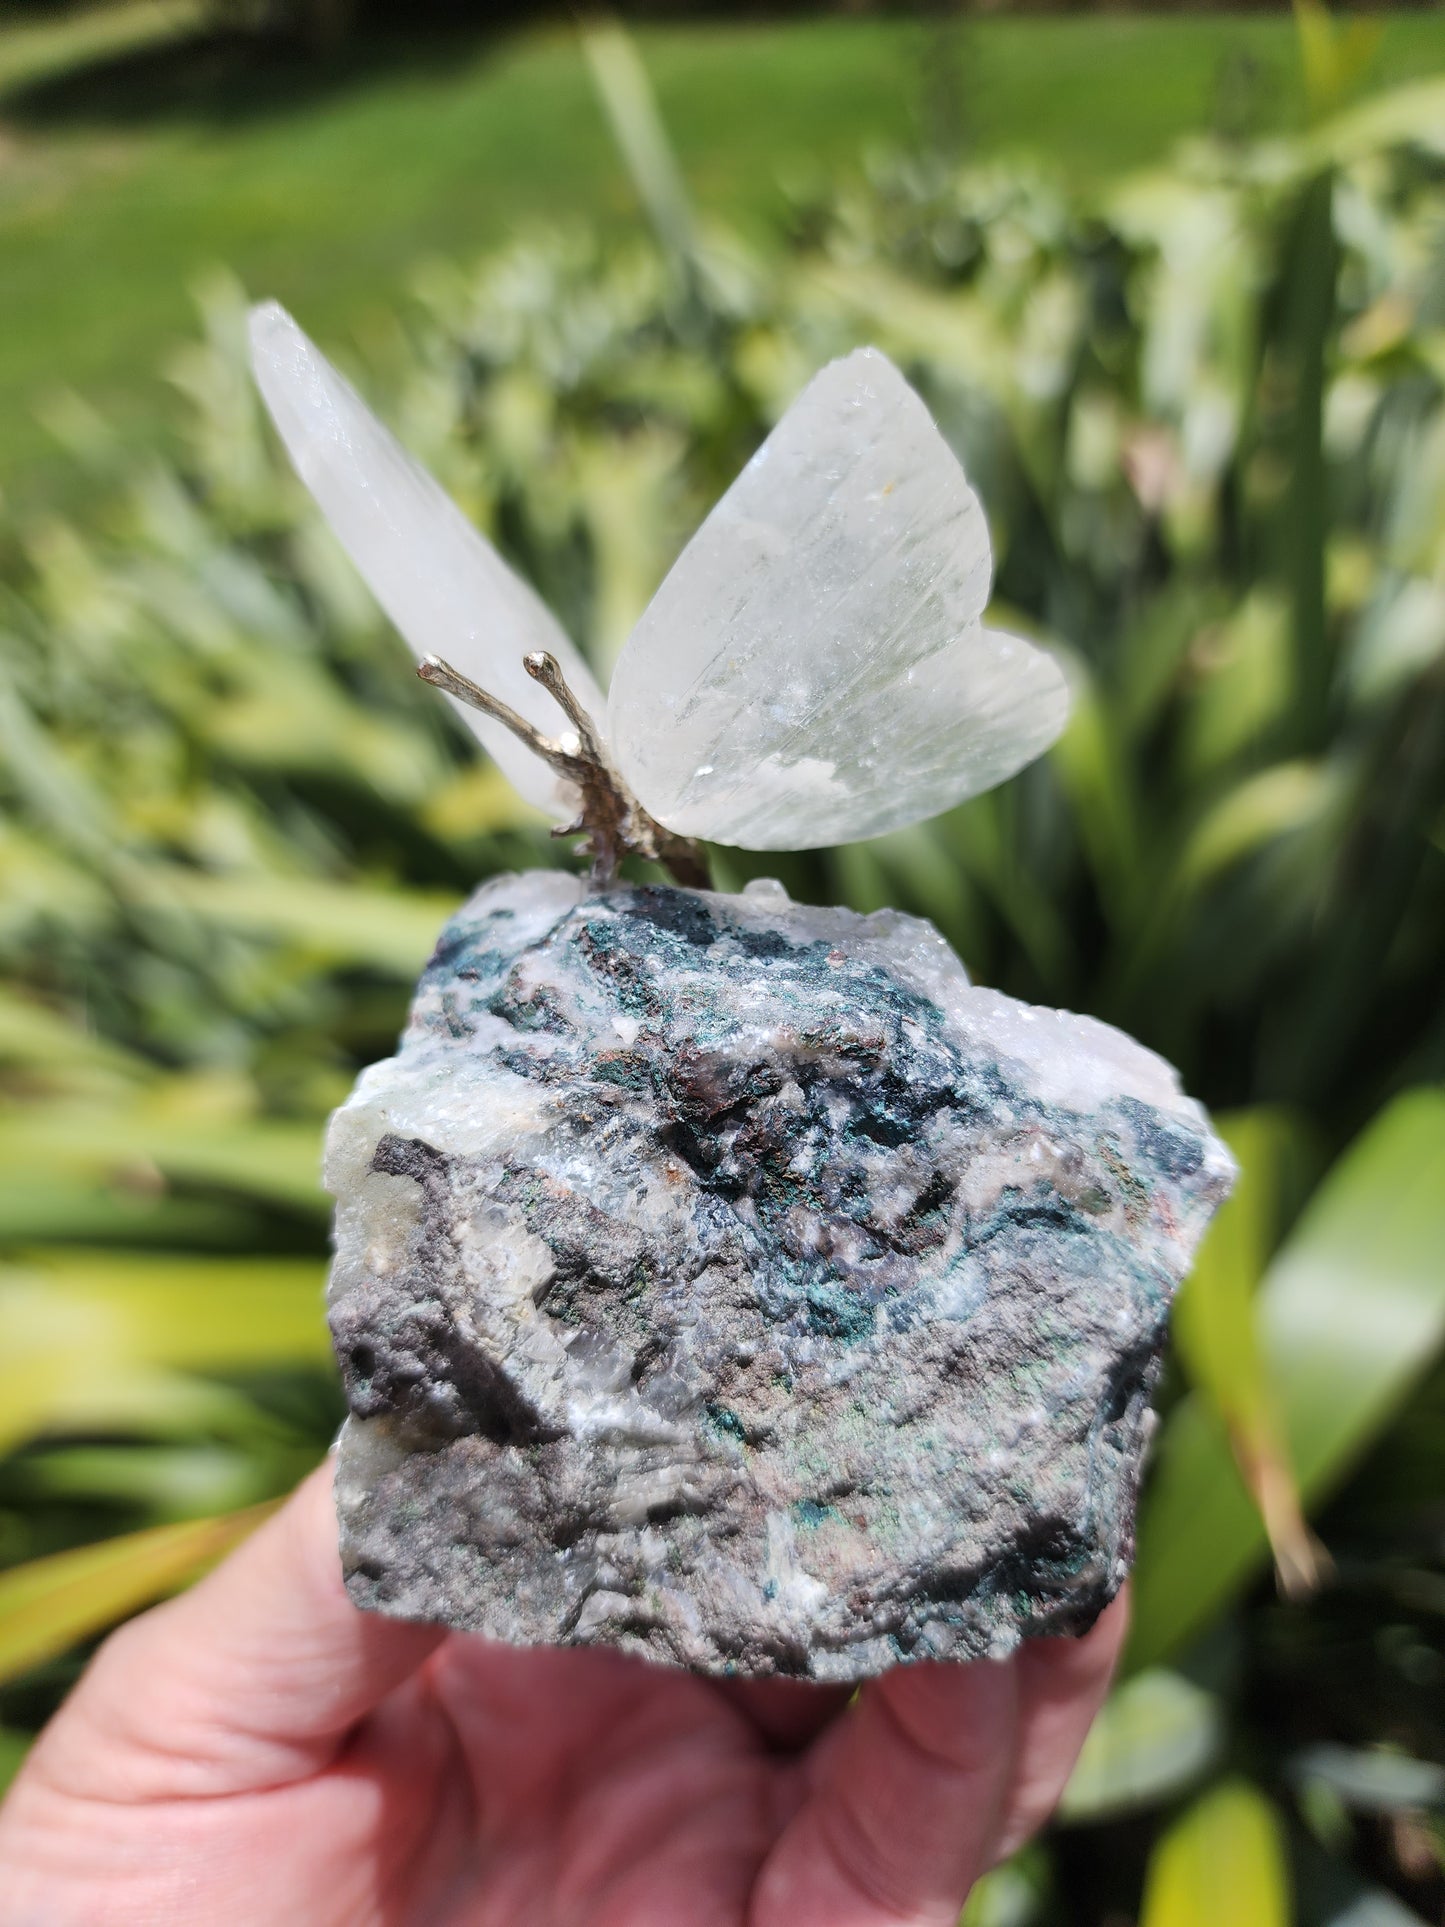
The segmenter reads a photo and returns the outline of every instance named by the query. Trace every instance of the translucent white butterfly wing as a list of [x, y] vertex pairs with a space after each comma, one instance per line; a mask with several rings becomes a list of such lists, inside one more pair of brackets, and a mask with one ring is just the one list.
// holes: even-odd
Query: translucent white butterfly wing
[[[568, 728], [551, 696], [527, 675], [523, 655], [543, 649], [557, 657], [567, 681], [590, 713], [601, 716], [603, 698], [586, 665], [537, 594], [514, 574], [439, 486], [374, 417], [352, 388], [279, 305], [270, 302], [252, 311], [252, 360], [259, 387], [298, 473], [372, 592], [418, 656], [435, 652], [550, 735]], [[501, 725], [458, 703], [459, 712], [525, 799], [561, 817], [571, 807], [554, 773]]]
[[607, 734], [622, 774], [654, 817], [680, 833], [758, 849], [800, 849], [869, 837], [934, 815], [1002, 781], [1042, 752], [1062, 730], [1069, 706], [1064, 677], [1052, 658], [1025, 642], [980, 626], [992, 576], [988, 535], [981, 507], [919, 397], [882, 353], [866, 348], [826, 367], [795, 402], [687, 546], [623, 650], [612, 681]]

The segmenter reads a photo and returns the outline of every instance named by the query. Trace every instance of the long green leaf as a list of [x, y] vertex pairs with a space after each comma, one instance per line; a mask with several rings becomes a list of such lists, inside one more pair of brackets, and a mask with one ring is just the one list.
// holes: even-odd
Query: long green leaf
[[13, 1249], [53, 1241], [103, 1247], [114, 1245], [175, 1249], [244, 1249], [254, 1238], [255, 1221], [245, 1201], [180, 1197], [152, 1186], [143, 1189], [121, 1182], [98, 1181], [93, 1171], [40, 1171], [32, 1167], [0, 1176], [0, 1244]]
[[247, 1535], [274, 1507], [268, 1504], [227, 1515], [154, 1528], [30, 1562], [0, 1574], [0, 1681], [25, 1672], [158, 1598], [183, 1586]]
[[0, 1323], [7, 1337], [0, 1363], [0, 1444], [12, 1444], [49, 1427], [112, 1424], [144, 1416], [151, 1399], [163, 1413], [175, 1371], [236, 1370], [270, 1365], [326, 1362], [330, 1352], [322, 1301], [323, 1267], [315, 1261], [263, 1259], [177, 1259], [164, 1256], [78, 1253], [0, 1274]]
[[[1322, 1500], [1400, 1406], [1445, 1340], [1445, 1090], [1433, 1087], [1406, 1094], [1391, 1103], [1332, 1169], [1267, 1274], [1258, 1299], [1262, 1343], [1288, 1449], [1307, 1505]], [[1267, 1555], [1265, 1530], [1236, 1468], [1225, 1426], [1208, 1401], [1196, 1393], [1182, 1401], [1167, 1424], [1142, 1513], [1129, 1661], [1135, 1668], [1155, 1664], [1175, 1651], [1253, 1579]]]
[[207, 25], [207, 13], [198, 0], [132, 0], [126, 6], [98, 8], [77, 20], [67, 14], [42, 13], [33, 19], [24, 14], [7, 22], [3, 45], [0, 49], [0, 94], [37, 84], [56, 73], [66, 74], [83, 61], [96, 63], [123, 59], [151, 46], [169, 42], [188, 31], [200, 34]]
[[1292, 1915], [1288, 1875], [1279, 1821], [1268, 1801], [1249, 1784], [1237, 1781], [1220, 1786], [1189, 1808], [1162, 1837], [1150, 1860], [1139, 1927], [1289, 1927]]
[[1345, 112], [1317, 128], [1297, 150], [1306, 169], [1348, 162], [1392, 146], [1418, 146], [1437, 154], [1445, 151], [1445, 78], [1436, 75], [1399, 87]]
[[152, 1067], [136, 1053], [99, 1037], [58, 1012], [8, 987], [0, 987], [0, 1060], [47, 1073], [80, 1071], [129, 1081], [142, 1080], [151, 1074]]
[[1053, 749], [1051, 761], [1070, 798], [1081, 839], [1104, 901], [1114, 922], [1129, 927], [1144, 869], [1140, 812], [1120, 723], [1081, 664], [1074, 674], [1073, 706], [1067, 730]]
[[457, 905], [454, 897], [416, 891], [388, 890], [315, 878], [214, 874], [155, 864], [131, 867], [126, 874], [126, 896], [151, 908], [180, 910], [230, 930], [296, 945], [319, 959], [341, 964], [364, 965], [407, 979], [415, 976], [431, 952], [439, 931]]
[[1333, 225], [1334, 176], [1325, 170], [1304, 185], [1291, 229], [1283, 300], [1284, 318], [1281, 348], [1293, 381], [1293, 405], [1289, 436], [1290, 484], [1283, 530], [1286, 569], [1291, 591], [1294, 651], [1294, 684], [1291, 723], [1297, 746], [1307, 754], [1319, 750], [1327, 734], [1333, 663], [1327, 614], [1325, 572], [1329, 525], [1323, 431], [1327, 344], [1335, 316], [1337, 259]]
[[1240, 1173], [1233, 1192], [1213, 1221], [1174, 1308], [1173, 1333], [1176, 1349], [1193, 1384], [1211, 1404], [1229, 1433], [1238, 1466], [1260, 1511], [1285, 1591], [1307, 1591], [1318, 1579], [1318, 1562], [1302, 1516], [1289, 1451], [1281, 1435], [1276, 1393], [1260, 1340], [1254, 1296], [1277, 1238], [1285, 1207], [1285, 1167], [1298, 1153], [1300, 1122], [1282, 1111], [1259, 1110], [1215, 1121], [1239, 1161]]
[[142, 1103], [112, 1106], [58, 1103], [16, 1107], [0, 1123], [0, 1166], [6, 1187], [50, 1180], [57, 1172], [86, 1173], [98, 1180], [148, 1167], [179, 1183], [235, 1191], [321, 1216], [329, 1209], [319, 1184], [320, 1125], [267, 1120], [190, 1118]]
[[1231, 789], [1206, 812], [1183, 845], [1175, 881], [1176, 890], [1196, 891], [1213, 882], [1221, 873], [1281, 837], [1309, 828], [1341, 801], [1340, 773], [1326, 764], [1296, 760], [1274, 766], [1247, 778]]

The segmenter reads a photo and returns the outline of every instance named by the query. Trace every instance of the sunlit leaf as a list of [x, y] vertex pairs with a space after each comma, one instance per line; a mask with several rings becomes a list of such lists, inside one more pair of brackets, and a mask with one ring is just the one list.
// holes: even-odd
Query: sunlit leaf
[[1433, 76], [1399, 87], [1340, 114], [1316, 129], [1302, 146], [1301, 164], [1310, 169], [1327, 162], [1345, 162], [1397, 145], [1418, 146], [1434, 153], [1445, 151], [1445, 80]]
[[634, 434], [620, 448], [615, 438], [585, 438], [571, 453], [579, 506], [592, 534], [596, 569], [592, 639], [594, 660], [606, 669], [613, 663], [674, 557], [678, 538], [687, 531], [674, 527], [673, 501], [681, 485], [682, 448], [676, 435], [656, 431]]
[[[1445, 1339], [1445, 1092], [1431, 1087], [1394, 1100], [1331, 1170], [1265, 1276], [1258, 1298], [1261, 1340], [1285, 1438], [1307, 1506], [1323, 1498], [1400, 1406]], [[1254, 1578], [1268, 1549], [1264, 1528], [1235, 1466], [1225, 1425], [1205, 1398], [1196, 1393], [1177, 1406], [1166, 1425], [1141, 1515], [1129, 1662], [1143, 1668], [1168, 1657]]]
[[1312, 825], [1336, 802], [1340, 793], [1338, 773], [1322, 765], [1300, 761], [1275, 766], [1246, 779], [1228, 793], [1205, 815], [1180, 854], [1179, 871], [1181, 881], [1197, 887], [1279, 837]]
[[78, 23], [44, 14], [16, 23], [8, 30], [0, 55], [0, 89], [18, 89], [73, 70], [78, 59], [100, 63], [133, 56], [154, 45], [163, 46], [187, 30], [201, 30], [207, 16], [198, 0], [132, 0], [132, 4], [114, 10], [104, 9]]
[[263, 1505], [223, 1516], [158, 1527], [40, 1559], [0, 1573], [0, 1680], [17, 1676], [190, 1581], [247, 1535], [274, 1507]]
[[402, 805], [420, 804], [445, 773], [435, 746], [420, 731], [403, 728], [350, 700], [320, 666], [299, 662], [274, 650], [261, 655], [253, 646], [245, 680], [224, 703], [206, 700], [195, 719], [196, 729], [217, 752], [254, 770], [343, 779]]
[[1046, 1874], [1041, 1866], [1037, 1848], [1027, 1848], [984, 1876], [974, 1887], [959, 1919], [958, 1927], [1032, 1927], [1043, 1918], [1044, 1892]]
[[1217, 1699], [1176, 1673], [1156, 1668], [1127, 1680], [1114, 1689], [1092, 1728], [1059, 1807], [1060, 1817], [1069, 1822], [1090, 1822], [1165, 1803], [1198, 1780], [1216, 1760], [1223, 1740], [1223, 1716]]
[[29, 1502], [113, 1503], [142, 1510], [156, 1521], [186, 1519], [233, 1511], [267, 1496], [273, 1487], [272, 1467], [253, 1439], [244, 1448], [238, 1444], [122, 1444], [114, 1441], [96, 1445], [55, 1446], [29, 1453], [15, 1471], [16, 1490]]
[[525, 802], [495, 763], [476, 757], [446, 782], [438, 786], [427, 799], [420, 813], [423, 824], [437, 835], [448, 840], [461, 841], [508, 829], [550, 830], [549, 818]]
[[252, 1208], [245, 1200], [178, 1196], [133, 1166], [116, 1170], [103, 1177], [84, 1165], [70, 1171], [44, 1170], [31, 1163], [0, 1172], [0, 1243], [12, 1248], [53, 1240], [102, 1247], [114, 1244], [160, 1248], [243, 1249], [255, 1235]]
[[852, 317], [859, 340], [873, 339], [894, 358], [905, 364], [922, 356], [953, 377], [997, 394], [1011, 395], [1013, 352], [1005, 327], [981, 303], [957, 292], [945, 296], [877, 262], [864, 263], [807, 263], [800, 275], [805, 296], [836, 304]]
[[240, 1192], [315, 1216], [328, 1209], [319, 1181], [320, 1125], [186, 1113], [165, 1108], [163, 1086], [134, 1102], [109, 1104], [68, 1102], [31, 1103], [0, 1118], [0, 1167], [7, 1185], [23, 1185], [32, 1178], [45, 1183], [58, 1172], [88, 1175], [100, 1183], [118, 1174], [134, 1174], [143, 1185], [154, 1179]]
[[1174, 1306], [1171, 1323], [1175, 1345], [1192, 1382], [1211, 1403], [1230, 1435], [1237, 1463], [1264, 1520], [1283, 1589], [1292, 1594], [1309, 1590], [1319, 1579], [1319, 1557], [1303, 1521], [1294, 1474], [1280, 1426], [1277, 1395], [1264, 1358], [1256, 1319], [1255, 1292], [1282, 1228], [1287, 1196], [1286, 1165], [1300, 1158], [1301, 1128], [1297, 1120], [1279, 1111], [1257, 1111], [1216, 1119], [1216, 1125], [1234, 1152], [1241, 1170], [1234, 1189], [1212, 1223]]
[[1322, 1782], [1348, 1806], [1362, 1812], [1388, 1813], [1406, 1810], [1445, 1809], [1445, 1766], [1383, 1747], [1367, 1750], [1322, 1743], [1302, 1750], [1290, 1763], [1290, 1777], [1297, 1783]]
[[456, 907], [456, 898], [401, 891], [388, 891], [313, 878], [208, 874], [152, 865], [127, 879], [131, 895], [156, 910], [174, 907], [227, 928], [299, 945], [326, 962], [366, 965], [407, 978], [415, 977], [428, 957], [443, 924]]
[[103, 927], [109, 912], [107, 892], [88, 867], [15, 823], [0, 821], [0, 941], [21, 942], [33, 933], [59, 924], [82, 935]]
[[1365, 703], [1387, 700], [1406, 689], [1445, 653], [1445, 585], [1419, 577], [1407, 577], [1392, 595], [1379, 599], [1357, 630], [1348, 669], [1352, 691]]
[[1374, 55], [1379, 43], [1381, 23], [1365, 20], [1356, 16], [1337, 19], [1322, 0], [1293, 0], [1302, 68], [1310, 104], [1317, 113], [1328, 111], [1358, 82]]
[[1197, 639], [1190, 657], [1195, 679], [1187, 711], [1183, 750], [1189, 767], [1197, 776], [1210, 773], [1238, 756], [1276, 723], [1291, 697], [1288, 613], [1277, 593], [1258, 589], [1222, 622]]
[[47, 1073], [82, 1071], [130, 1080], [145, 1079], [153, 1070], [144, 1058], [118, 1044], [99, 1037], [57, 1011], [12, 989], [0, 987], [0, 1061], [24, 1065], [29, 1070]]
[[1249, 1784], [1235, 1780], [1215, 1789], [1186, 1810], [1162, 1836], [1149, 1861], [1139, 1927], [1266, 1927], [1289, 1927], [1293, 1917], [1281, 1826], [1271, 1804]]
[[173, 1397], [192, 1404], [206, 1395], [172, 1379], [172, 1372], [236, 1371], [268, 1365], [325, 1364], [331, 1348], [322, 1307], [323, 1267], [317, 1262], [279, 1259], [202, 1259], [78, 1252], [40, 1257], [30, 1267], [0, 1272], [0, 1320], [7, 1337], [0, 1363], [0, 1443], [11, 1443], [48, 1427], [98, 1425], [145, 1415], [149, 1398], [159, 1419]]

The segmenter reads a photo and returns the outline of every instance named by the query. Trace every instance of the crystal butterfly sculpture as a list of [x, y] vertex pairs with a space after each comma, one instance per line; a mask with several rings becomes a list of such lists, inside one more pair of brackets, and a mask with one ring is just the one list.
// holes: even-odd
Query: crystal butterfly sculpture
[[606, 882], [627, 850], [661, 859], [682, 882], [707, 880], [695, 838], [755, 849], [805, 849], [872, 837], [936, 814], [1014, 774], [1058, 737], [1069, 709], [1065, 680], [1052, 656], [981, 623], [992, 577], [988, 532], [979, 502], [921, 400], [882, 352], [864, 348], [825, 367], [802, 392], [689, 542], [623, 647], [607, 697], [552, 615], [276, 303], [252, 311], [255, 377], [299, 474], [392, 622], [423, 659], [419, 673], [449, 693], [522, 796], [589, 836], [595, 877]]

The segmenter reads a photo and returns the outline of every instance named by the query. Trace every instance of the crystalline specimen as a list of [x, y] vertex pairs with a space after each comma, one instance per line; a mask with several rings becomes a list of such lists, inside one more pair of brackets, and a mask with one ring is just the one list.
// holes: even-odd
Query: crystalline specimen
[[[393, 622], [420, 654], [439, 649], [543, 731], [556, 730], [565, 722], [551, 698], [524, 672], [525, 653], [545, 649], [557, 658], [583, 705], [600, 716], [603, 698], [586, 664], [534, 590], [509, 568], [429, 474], [403, 449], [284, 310], [270, 301], [252, 313], [251, 330], [256, 378], [303, 481], [322, 508], [333, 532]], [[500, 725], [459, 704], [458, 711], [520, 793], [541, 809], [570, 816], [576, 799], [559, 799], [554, 775]]]
[[800, 849], [868, 837], [933, 815], [996, 784], [1038, 755], [1060, 733], [1069, 705], [1064, 677], [1053, 659], [1021, 639], [981, 626], [993, 566], [981, 504], [924, 404], [884, 355], [865, 348], [828, 366], [810, 383], [695, 534], [641, 618], [618, 662], [609, 695], [607, 734], [626, 780], [648, 809], [672, 830], [753, 848]]
[[[606, 706], [587, 666], [545, 606], [403, 448], [289, 316], [273, 301], [252, 310], [251, 333], [255, 376], [298, 472], [378, 600], [420, 656], [434, 656], [547, 735], [564, 726], [560, 708], [524, 667], [528, 653], [550, 652], [642, 808], [672, 832], [753, 848], [799, 849], [870, 837], [935, 814], [1013, 774], [1059, 736], [1069, 707], [1063, 671], [1048, 653], [982, 624], [993, 565], [982, 507], [923, 402], [884, 354], [866, 347], [828, 365], [807, 385], [690, 541], [622, 650]], [[460, 703], [460, 712], [524, 797], [568, 821], [578, 798], [496, 718]]]
[[600, 1642], [709, 1671], [857, 1680], [905, 1659], [1002, 1654], [1025, 1635], [1086, 1627], [1126, 1573], [1148, 1406], [1169, 1301], [1233, 1167], [1165, 1063], [1107, 1026], [977, 989], [928, 923], [795, 905], [770, 884], [731, 897], [662, 887], [587, 892], [577, 879], [549, 872], [502, 879], [483, 888], [443, 932], [397, 1057], [367, 1071], [330, 1130], [327, 1182], [339, 1202], [330, 1313], [350, 1405], [337, 1478], [347, 1584], [358, 1605], [525, 1642]]

